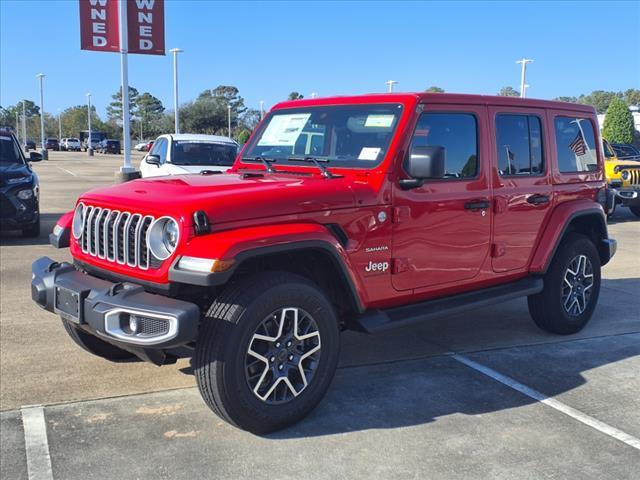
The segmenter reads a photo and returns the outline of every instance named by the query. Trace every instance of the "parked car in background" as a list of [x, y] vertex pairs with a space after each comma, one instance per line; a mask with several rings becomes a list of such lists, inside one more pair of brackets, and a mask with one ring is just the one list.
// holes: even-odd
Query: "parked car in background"
[[27, 139], [24, 145], [24, 147], [25, 151], [34, 150], [36, 149], [36, 142], [32, 139]]
[[619, 149], [614, 149], [612, 145], [607, 141], [603, 139], [603, 149], [605, 156], [605, 179], [614, 196], [614, 201], [612, 207], [608, 213], [612, 215], [618, 205], [629, 208], [634, 215], [640, 217], [640, 157], [620, 157], [617, 152], [626, 153], [626, 151]]
[[42, 154], [35, 152], [31, 152], [29, 158], [26, 159], [14, 134], [10, 130], [0, 129], [0, 230], [21, 230], [23, 235], [27, 237], [37, 237], [40, 233], [39, 200], [39, 182], [37, 174], [32, 170], [29, 162], [37, 162], [42, 160]]
[[110, 153], [115, 154], [120, 154], [121, 150], [120, 141], [116, 139], [103, 139], [99, 144], [97, 148], [97, 152], [104, 154]]
[[[106, 138], [106, 134], [104, 132], [96, 131], [92, 130], [91, 135], [91, 145], [92, 149], [96, 150], [100, 142]], [[79, 132], [79, 139], [81, 143], [83, 151], [87, 151], [88, 147], [88, 142], [89, 130], [83, 130]]]
[[167, 134], [157, 138], [151, 150], [141, 163], [140, 168], [143, 177], [196, 173], [204, 171], [225, 171], [233, 165], [238, 151], [238, 144], [227, 137], [196, 134]]
[[81, 147], [82, 147], [80, 140], [77, 138], [65, 138], [61, 140], [60, 146], [61, 150], [66, 151], [81, 151]]
[[154, 140], [152, 140], [147, 143], [144, 151], [145, 151], [149, 152], [152, 148], [154, 143]]
[[139, 151], [147, 151], [147, 146], [149, 142], [149, 141], [146, 140], [144, 141], [139, 142], [134, 146], [134, 150]]
[[48, 150], [54, 150], [58, 151], [60, 150], [60, 146], [59, 142], [57, 138], [50, 137], [45, 140], [45, 146], [44, 148]]

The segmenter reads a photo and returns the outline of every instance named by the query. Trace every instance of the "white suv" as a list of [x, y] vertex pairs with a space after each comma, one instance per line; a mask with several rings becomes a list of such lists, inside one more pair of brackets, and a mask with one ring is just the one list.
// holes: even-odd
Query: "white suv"
[[194, 173], [200, 173], [204, 171], [225, 171], [233, 165], [238, 151], [238, 144], [230, 138], [219, 136], [195, 134], [167, 134], [157, 138], [152, 148], [142, 161], [140, 167], [142, 177], [147, 177]]
[[77, 138], [63, 138], [60, 144], [62, 150], [67, 151], [81, 151], [81, 143], [79, 139]]

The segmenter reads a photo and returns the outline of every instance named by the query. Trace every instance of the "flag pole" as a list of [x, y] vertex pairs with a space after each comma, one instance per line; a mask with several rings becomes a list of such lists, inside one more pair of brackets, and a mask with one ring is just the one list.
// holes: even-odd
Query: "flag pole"
[[124, 160], [123, 165], [116, 174], [117, 178], [121, 181], [131, 180], [137, 176], [134, 168], [131, 163], [130, 150], [131, 152], [130, 139], [130, 119], [128, 73], [128, 42], [127, 19], [127, 0], [119, 0], [119, 31], [121, 62], [121, 78], [123, 134], [123, 144]]

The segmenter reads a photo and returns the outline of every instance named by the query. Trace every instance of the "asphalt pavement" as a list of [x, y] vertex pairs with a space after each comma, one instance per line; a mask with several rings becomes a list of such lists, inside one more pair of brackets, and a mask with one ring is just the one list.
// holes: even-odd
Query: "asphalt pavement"
[[0, 478], [5, 479], [272, 478], [363, 478], [540, 479], [545, 478], [640, 479], [640, 222], [626, 209], [619, 209], [610, 223], [610, 235], [619, 241], [618, 253], [604, 269], [601, 297], [592, 321], [580, 334], [556, 337], [536, 329], [522, 299], [432, 321], [425, 324], [372, 336], [353, 332], [343, 334], [340, 368], [327, 396], [310, 416], [292, 428], [266, 436], [255, 436], [228, 426], [209, 411], [199, 396], [188, 359], [162, 368], [139, 362], [113, 364], [84, 353], [66, 336], [59, 319], [35, 306], [30, 299], [30, 263], [40, 255], [69, 260], [68, 253], [49, 246], [46, 237], [59, 215], [72, 208], [77, 195], [90, 188], [112, 183], [121, 156], [51, 152], [49, 161], [33, 165], [40, 176], [43, 232], [38, 240], [2, 233], [0, 246]]

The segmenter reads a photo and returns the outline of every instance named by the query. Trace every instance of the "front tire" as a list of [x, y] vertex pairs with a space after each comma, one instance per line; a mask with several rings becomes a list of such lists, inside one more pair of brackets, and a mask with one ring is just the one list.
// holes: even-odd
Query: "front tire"
[[240, 428], [259, 434], [267, 433], [287, 427], [305, 417], [319, 402], [327, 391], [335, 372], [339, 354], [339, 340], [338, 319], [331, 304], [319, 287], [303, 277], [286, 273], [266, 272], [240, 281], [226, 289], [212, 304], [205, 316], [196, 345], [195, 360], [195, 374], [200, 393], [209, 407], [224, 420]]
[[561, 243], [544, 278], [544, 288], [542, 292], [528, 297], [528, 303], [529, 311], [535, 323], [542, 329], [549, 332], [564, 335], [576, 333], [583, 329], [591, 317], [598, 301], [601, 279], [601, 267], [599, 255], [592, 241], [585, 236], [575, 233], [569, 233]]

